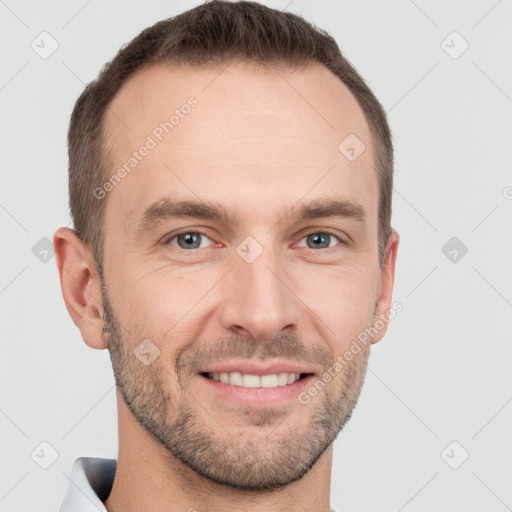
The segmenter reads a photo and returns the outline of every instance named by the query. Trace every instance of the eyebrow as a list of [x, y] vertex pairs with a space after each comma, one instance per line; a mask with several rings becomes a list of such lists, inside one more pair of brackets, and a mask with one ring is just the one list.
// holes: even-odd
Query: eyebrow
[[[198, 218], [219, 221], [227, 225], [236, 225], [236, 214], [217, 202], [195, 201], [174, 201], [169, 198], [162, 198], [147, 208], [136, 225], [135, 231], [137, 235], [146, 231], [150, 231], [166, 220], [180, 218]], [[354, 220], [362, 224], [366, 223], [367, 215], [363, 206], [347, 198], [335, 197], [317, 199], [305, 204], [296, 205], [290, 208], [276, 223], [284, 219], [307, 220], [334, 217]]]

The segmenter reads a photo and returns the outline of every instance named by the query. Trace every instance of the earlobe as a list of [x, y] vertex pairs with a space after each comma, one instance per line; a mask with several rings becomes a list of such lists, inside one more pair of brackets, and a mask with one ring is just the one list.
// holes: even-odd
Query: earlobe
[[392, 295], [394, 283], [396, 258], [399, 244], [399, 233], [393, 229], [388, 239], [386, 250], [385, 260], [380, 272], [380, 290], [374, 320], [375, 327], [380, 327], [372, 340], [373, 344], [381, 340], [384, 336], [387, 330], [389, 318], [389, 313], [392, 303]]
[[54, 235], [53, 241], [63, 297], [68, 311], [74, 323], [80, 330], [84, 340], [91, 348], [102, 349], [107, 348], [103, 333], [103, 311], [101, 289], [101, 281], [89, 248], [80, 240], [74, 231], [68, 228], [60, 228]]

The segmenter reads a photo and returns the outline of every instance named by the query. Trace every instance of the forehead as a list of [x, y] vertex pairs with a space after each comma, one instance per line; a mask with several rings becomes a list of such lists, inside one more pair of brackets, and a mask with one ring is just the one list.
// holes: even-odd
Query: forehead
[[[317, 64], [295, 72], [284, 68], [266, 69], [250, 63], [231, 63], [216, 67], [193, 68], [188, 66], [175, 67], [160, 65], [145, 68], [128, 80], [113, 100], [107, 113], [105, 126], [112, 157], [106, 179], [124, 168], [122, 181], [109, 193], [107, 215], [121, 214], [129, 222], [167, 191], [187, 199], [205, 199], [231, 203], [228, 207], [246, 206], [248, 211], [255, 203], [276, 204], [276, 199], [293, 203], [307, 194], [324, 196], [329, 192], [365, 197], [370, 217], [378, 194], [372, 144], [368, 124], [358, 103], [345, 85], [327, 69]], [[340, 142], [353, 136], [365, 150], [356, 160], [351, 160], [339, 150]]]

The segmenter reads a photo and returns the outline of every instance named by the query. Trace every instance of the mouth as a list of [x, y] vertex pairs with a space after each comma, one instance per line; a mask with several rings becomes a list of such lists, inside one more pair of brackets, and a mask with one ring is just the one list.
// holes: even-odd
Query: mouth
[[294, 401], [298, 402], [298, 396], [301, 391], [313, 383], [316, 373], [306, 365], [299, 365], [291, 363], [282, 363], [276, 362], [264, 365], [258, 362], [246, 360], [215, 365], [198, 372], [198, 376], [209, 391], [223, 398], [245, 406], [256, 407], [267, 407]]
[[201, 372], [200, 375], [211, 380], [234, 386], [246, 388], [276, 388], [290, 385], [313, 374], [307, 373], [284, 372], [269, 374], [257, 375], [236, 371], [232, 372]]

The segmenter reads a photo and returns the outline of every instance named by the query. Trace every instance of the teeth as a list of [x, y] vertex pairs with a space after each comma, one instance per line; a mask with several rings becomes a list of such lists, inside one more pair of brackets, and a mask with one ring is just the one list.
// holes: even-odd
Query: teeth
[[242, 377], [242, 387], [252, 387], [250, 388], [260, 387], [261, 381], [260, 377], [258, 376], [247, 374], [243, 374]]
[[215, 373], [209, 372], [208, 376], [213, 379], [220, 382], [237, 386], [252, 388], [256, 388], [260, 387], [271, 388], [291, 384], [300, 379], [300, 373], [286, 373], [272, 374], [260, 376], [248, 374], [243, 374], [239, 372], [225, 372]]
[[[278, 375], [277, 373], [276, 384], [279, 386], [283, 386], [289, 384], [291, 384], [300, 378], [300, 374], [290, 373], [279, 373]], [[298, 378], [295, 377], [298, 375]]]
[[272, 375], [267, 375], [261, 376], [260, 381], [261, 388], [262, 387], [277, 387], [278, 385], [278, 375], [276, 374], [270, 374]]

